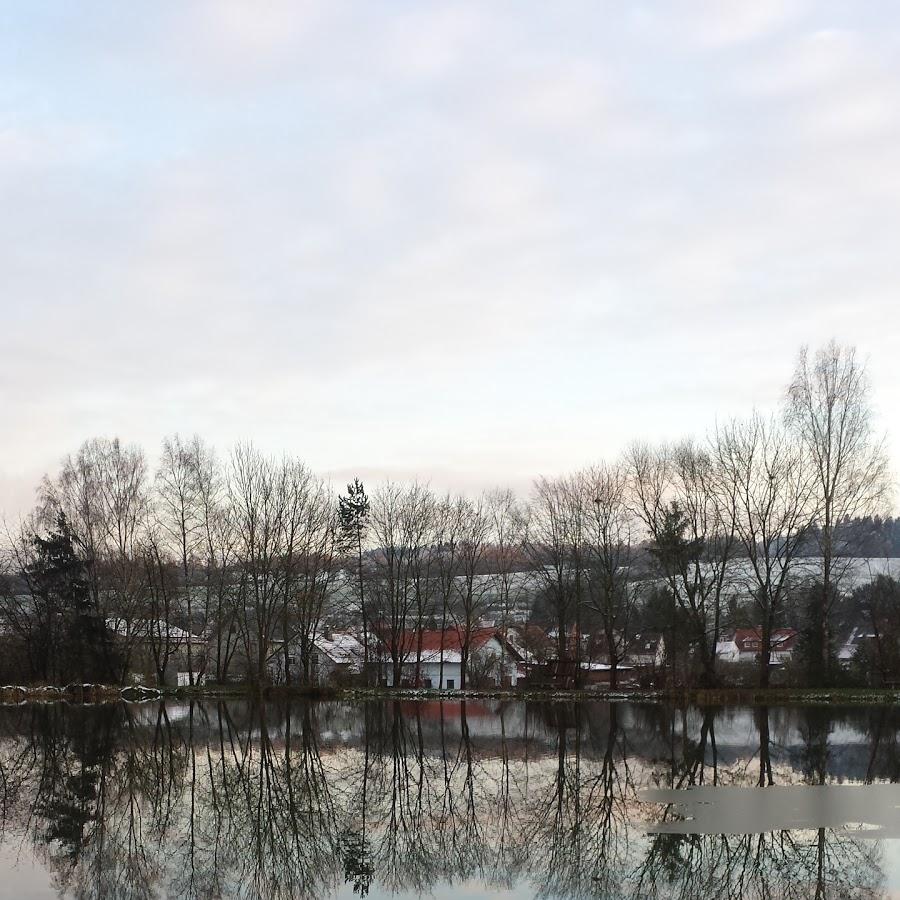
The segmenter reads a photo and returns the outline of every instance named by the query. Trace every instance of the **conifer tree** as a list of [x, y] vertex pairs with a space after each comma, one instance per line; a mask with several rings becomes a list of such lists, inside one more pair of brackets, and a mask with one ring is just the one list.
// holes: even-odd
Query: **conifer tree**
[[365, 586], [363, 552], [363, 547], [369, 527], [370, 502], [360, 478], [355, 478], [353, 482], [347, 485], [347, 494], [339, 497], [339, 519], [340, 541], [343, 552], [355, 555], [357, 583], [363, 638], [364, 672], [367, 683], [370, 675], [369, 626], [365, 596]]

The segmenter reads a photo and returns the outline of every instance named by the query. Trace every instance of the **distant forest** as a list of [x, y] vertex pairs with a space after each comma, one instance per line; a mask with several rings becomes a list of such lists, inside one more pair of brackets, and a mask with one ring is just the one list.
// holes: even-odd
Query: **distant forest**
[[[864, 557], [900, 557], [900, 517], [883, 517], [876, 515], [853, 519], [838, 526], [836, 530], [836, 539], [839, 546], [845, 548], [848, 555]], [[815, 544], [810, 544], [810, 552], [813, 556], [816, 551]]]

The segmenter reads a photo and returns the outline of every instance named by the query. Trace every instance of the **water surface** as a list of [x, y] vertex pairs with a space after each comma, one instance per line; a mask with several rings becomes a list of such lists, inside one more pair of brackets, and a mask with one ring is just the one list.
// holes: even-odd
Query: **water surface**
[[0, 708], [0, 897], [265, 897], [607, 898], [630, 897], [880, 897], [900, 894], [900, 712], [890, 707], [676, 709], [658, 705], [500, 702], [301, 702], [255, 705], [244, 702], [92, 705], [34, 704]]

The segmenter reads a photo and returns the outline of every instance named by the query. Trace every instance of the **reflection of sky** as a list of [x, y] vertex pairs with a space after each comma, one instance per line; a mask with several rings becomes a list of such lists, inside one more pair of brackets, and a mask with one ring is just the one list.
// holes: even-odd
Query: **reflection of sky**
[[[321, 771], [339, 834], [360, 829], [358, 791], [365, 760], [369, 760], [372, 792], [368, 802], [367, 834], [372, 846], [385, 852], [395, 828], [391, 805], [422, 802], [398, 846], [408, 851], [419, 848], [438, 882], [428, 890], [436, 898], [484, 897], [499, 900], [530, 898], [541, 889], [564, 890], [567, 850], [576, 831], [587, 849], [578, 859], [582, 887], [600, 859], [609, 710], [608, 704], [474, 704], [467, 723], [470, 745], [465, 744], [459, 704], [445, 704], [443, 734], [433, 704], [369, 705], [372, 732], [367, 757], [359, 705], [333, 702], [292, 705], [293, 771]], [[828, 842], [848, 864], [864, 860], [863, 870], [877, 873], [884, 854], [888, 884], [900, 890], [900, 852], [897, 840], [856, 839], [843, 825], [865, 822], [882, 828], [880, 835], [897, 835], [900, 785], [858, 785], [865, 775], [868, 751], [859, 738], [877, 722], [884, 740], [878, 758], [890, 766], [898, 715], [889, 709], [819, 709], [781, 708], [768, 711], [772, 731], [795, 737], [811, 722], [830, 725], [829, 753], [846, 771], [828, 769], [825, 787], [808, 788], [797, 758], [787, 753], [774, 768], [776, 787], [754, 789], [759, 769], [756, 710], [726, 709], [716, 714], [714, 732], [722, 744], [716, 776], [719, 785], [711, 794], [681, 790], [674, 799], [704, 801], [688, 830], [707, 833], [705, 860], [715, 858], [718, 834], [793, 827], [791, 840], [807, 858], [816, 841], [809, 827], [828, 826]], [[619, 725], [610, 795], [616, 803], [610, 856], [618, 874], [634, 871], [649, 854], [654, 838], [644, 827], [659, 821], [661, 806], [641, 801], [643, 790], [669, 787], [671, 757], [681, 766], [699, 736], [703, 718], [695, 709], [687, 711], [687, 741], [676, 729], [671, 746], [661, 739], [683, 718], [678, 710], [623, 704], [614, 707]], [[195, 703], [190, 720], [197, 763], [196, 803], [201, 821], [212, 797], [211, 773], [227, 770], [237, 778], [229, 737], [222, 753], [214, 710]], [[108, 786], [123, 802], [128, 772], [138, 775], [150, 742], [158, 739], [154, 704], [131, 708], [135, 716], [108, 768]], [[14, 869], [14, 883], [34, 888], [20, 895], [47, 898], [46, 850], [35, 866], [29, 837], [7, 831], [0, 859], [0, 880], [5, 868]], [[164, 840], [147, 848], [167, 874], [185, 862], [187, 794], [176, 794], [177, 810]], [[226, 823], [242, 822], [245, 798], [255, 807], [257, 786], [280, 773], [260, 769], [259, 742], [252, 738], [234, 808], [225, 812]], [[1, 712], [0, 760], [19, 755], [29, 741], [22, 732], [22, 711]], [[461, 883], [444, 883], [448, 869], [440, 869], [445, 852], [451, 868], [472, 862], [456, 855], [458, 844], [470, 840], [484, 851], [483, 886], [470, 869], [460, 870]], [[282, 766], [287, 727], [275, 705], [266, 708], [268, 745], [275, 767]], [[251, 717], [245, 703], [228, 705], [238, 738], [258, 732], [260, 719]], [[524, 854], [527, 864], [510, 875], [516, 886], [501, 889], [508, 858], [496, 852], [505, 836], [516, 853]], [[122, 847], [126, 803], [111, 803], [106, 841]], [[352, 889], [342, 885], [341, 861], [328, 854], [319, 860], [325, 878], [337, 877], [340, 897], [352, 897]], [[187, 705], [169, 703], [167, 716], [182, 739], [188, 734]], [[321, 755], [312, 760], [303, 754], [302, 721], [316, 723], [315, 742]], [[241, 857], [251, 849], [243, 826], [227, 828], [229, 845]], [[36, 784], [27, 781], [17, 800], [25, 811]], [[303, 814], [315, 829], [324, 822], [313, 803]], [[373, 884], [372, 898], [419, 896], [411, 892], [389, 893]], [[391, 792], [397, 772], [414, 781], [397, 795]], [[264, 817], [281, 828], [287, 823], [283, 807]], [[466, 803], [474, 802], [475, 831], [467, 832]], [[707, 747], [702, 782], [708, 786], [713, 776]], [[406, 749], [399, 768], [391, 753], [396, 745]], [[782, 879], [795, 858], [790, 855], [775, 874]], [[562, 768], [555, 741], [566, 742]], [[402, 708], [403, 721], [395, 726], [390, 715]], [[506, 744], [498, 741], [501, 708]], [[454, 847], [441, 842], [450, 829]], [[418, 757], [420, 726], [425, 753]], [[28, 811], [39, 823], [45, 813]], [[423, 792], [415, 780], [424, 772]], [[69, 709], [73, 718], [87, 713]], [[655, 795], [654, 802], [674, 797]]]

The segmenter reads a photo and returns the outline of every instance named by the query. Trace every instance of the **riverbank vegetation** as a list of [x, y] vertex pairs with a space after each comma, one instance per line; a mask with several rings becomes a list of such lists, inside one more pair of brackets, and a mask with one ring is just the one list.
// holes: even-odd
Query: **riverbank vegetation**
[[[875, 432], [866, 370], [853, 349], [832, 342], [812, 355], [803, 350], [779, 411], [720, 422], [704, 437], [657, 445], [634, 442], [618, 457], [557, 478], [539, 477], [527, 499], [501, 488], [475, 496], [437, 494], [427, 483], [382, 483], [369, 493], [358, 479], [341, 496], [296, 457], [271, 457], [247, 443], [221, 458], [202, 438], [167, 437], [152, 471], [143, 448], [113, 439], [89, 439], [40, 485], [35, 511], [16, 526], [7, 523], [0, 596], [0, 680], [31, 683], [183, 684], [244, 682], [254, 685], [314, 686], [323, 680], [321, 638], [338, 630], [355, 636], [360, 659], [329, 675], [367, 688], [385, 682], [421, 686], [422, 633], [428, 628], [457, 635], [461, 689], [500, 680], [475, 653], [475, 636], [487, 625], [505, 636], [517, 624], [525, 641], [533, 627], [547, 638], [540, 656], [570, 664], [575, 686], [600, 667], [614, 690], [637, 671], [633, 636], [650, 630], [660, 636], [661, 660], [640, 664], [647, 687], [681, 690], [739, 687], [868, 685], [888, 688], [900, 682], [900, 591], [892, 577], [847, 586], [851, 557], [874, 543], [893, 553], [900, 529], [889, 516], [890, 482], [884, 441]], [[759, 631], [759, 647], [751, 666], [727, 671], [720, 658], [723, 635], [741, 625]], [[790, 664], [776, 658], [772, 633], [788, 625], [802, 635]], [[840, 659], [842, 634], [860, 633], [851, 658]]]

